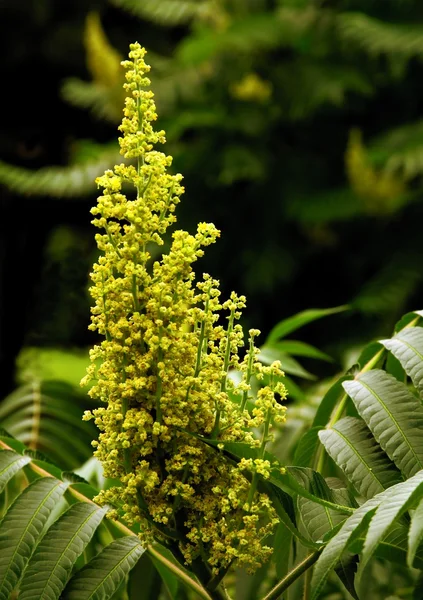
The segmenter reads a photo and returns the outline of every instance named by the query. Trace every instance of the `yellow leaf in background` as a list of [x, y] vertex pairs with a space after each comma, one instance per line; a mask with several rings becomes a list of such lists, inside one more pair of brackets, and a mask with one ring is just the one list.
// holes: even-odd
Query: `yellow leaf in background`
[[247, 101], [265, 102], [271, 95], [272, 91], [272, 87], [271, 83], [262, 79], [255, 73], [251, 72], [246, 75], [242, 80], [233, 84], [230, 89], [232, 96], [240, 100]]
[[402, 205], [404, 196], [407, 190], [404, 179], [398, 175], [382, 170], [377, 170], [371, 165], [367, 155], [365, 147], [362, 142], [362, 136], [361, 131], [354, 129], [350, 132], [349, 140], [345, 156], [346, 173], [351, 187], [358, 197], [362, 199], [365, 210], [370, 214], [385, 214], [394, 212]]
[[121, 65], [123, 58], [120, 54], [109, 42], [102, 27], [98, 13], [91, 12], [87, 14], [84, 36], [84, 40], [87, 56], [87, 66], [95, 82], [110, 88], [117, 85], [121, 85], [124, 78], [124, 74]]

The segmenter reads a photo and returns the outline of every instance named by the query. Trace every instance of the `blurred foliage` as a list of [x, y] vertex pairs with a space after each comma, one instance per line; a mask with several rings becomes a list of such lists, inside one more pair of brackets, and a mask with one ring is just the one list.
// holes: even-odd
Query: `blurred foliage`
[[71, 470], [80, 466], [92, 456], [91, 442], [96, 436], [96, 430], [93, 424], [82, 421], [81, 416], [84, 410], [93, 407], [93, 402], [80, 387], [79, 383], [85, 372], [88, 359], [87, 352], [58, 350], [51, 348], [27, 347], [18, 356], [16, 378], [18, 385], [14, 391], [1, 401], [0, 408], [0, 425], [37, 453], [37, 457], [59, 464], [64, 470]]
[[[38, 266], [47, 258], [45, 247], [55, 226], [76, 228], [84, 240], [91, 240], [89, 209], [96, 195], [94, 177], [116, 162], [118, 149], [114, 141], [121, 112], [123, 71], [118, 65], [130, 42], [138, 39], [149, 51], [148, 59], [155, 71], [154, 92], [176, 170], [185, 174], [186, 197], [179, 212], [179, 226], [191, 230], [199, 220], [212, 221], [224, 232], [221, 241], [200, 264], [202, 270], [221, 275], [224, 294], [234, 289], [247, 295], [246, 326], [259, 326], [266, 334], [278, 319], [311, 306], [333, 306], [351, 302], [355, 310], [344, 318], [344, 334], [340, 340], [337, 328], [312, 326], [314, 344], [339, 358], [350, 347], [389, 331], [399, 314], [414, 305], [423, 291], [420, 233], [423, 157], [422, 100], [423, 8], [419, 0], [324, 0], [164, 0], [160, 2], [125, 0], [75, 1], [66, 17], [58, 14], [53, 0], [42, 0], [25, 13], [29, 51], [20, 38], [11, 35], [22, 18], [23, 3], [4, 0], [0, 9], [8, 50], [3, 69], [4, 78], [23, 68], [35, 93], [31, 101], [41, 107], [26, 118], [25, 101], [6, 90], [6, 100], [22, 118], [12, 125], [5, 108], [0, 137], [0, 181], [3, 185], [7, 222], [13, 219], [13, 202], [22, 201], [24, 214], [38, 213], [45, 226], [31, 239], [32, 220], [27, 216], [27, 246], [38, 243]], [[52, 301], [45, 285], [32, 284], [30, 318], [21, 331], [20, 345], [36, 338], [51, 346], [58, 321], [45, 332]], [[61, 343], [87, 344], [88, 334], [70, 334], [68, 320]], [[83, 296], [88, 262], [81, 261], [76, 295]], [[9, 309], [6, 299], [2, 312], [3, 321]]]

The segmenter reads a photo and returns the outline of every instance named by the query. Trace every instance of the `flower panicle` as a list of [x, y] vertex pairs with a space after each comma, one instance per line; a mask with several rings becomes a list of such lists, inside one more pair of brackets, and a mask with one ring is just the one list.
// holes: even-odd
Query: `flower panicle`
[[[126, 98], [119, 142], [125, 162], [105, 172], [96, 182], [102, 191], [92, 212], [100, 256], [93, 267], [90, 292], [94, 301], [90, 329], [99, 333], [102, 339], [90, 352], [91, 362], [83, 382], [93, 381], [89, 394], [99, 402], [99, 407], [84, 414], [84, 419], [93, 418], [101, 433], [93, 444], [106, 476], [120, 480], [120, 485], [100, 493], [99, 500], [117, 506], [128, 523], [140, 522], [143, 540], [175, 538], [188, 564], [198, 556], [206, 556], [210, 567], [216, 574], [235, 560], [253, 570], [269, 557], [270, 549], [260, 542], [274, 527], [277, 517], [266, 495], [256, 492], [246, 474], [248, 470], [265, 477], [269, 472], [268, 462], [261, 454], [256, 461], [235, 466], [223, 455], [204, 443], [201, 438], [217, 438], [220, 444], [235, 441], [262, 448], [269, 438], [270, 423], [284, 420], [284, 411], [275, 399], [275, 392], [284, 395], [279, 365], [265, 367], [260, 363], [254, 341], [259, 332], [251, 329], [248, 348], [243, 358], [244, 334], [239, 320], [247, 299], [234, 293], [222, 303], [218, 281], [207, 274], [197, 280], [192, 266], [204, 253], [204, 248], [215, 242], [221, 233], [212, 223], [199, 223], [195, 235], [179, 229], [173, 232], [169, 250], [153, 260], [153, 247], [162, 246], [167, 229], [176, 222], [175, 209], [184, 190], [181, 175], [168, 173], [173, 159], [154, 148], [165, 143], [165, 132], [155, 129], [157, 114], [148, 74], [151, 68], [144, 61], [146, 51], [138, 44], [131, 44], [128, 60], [122, 63], [126, 70]], [[271, 381], [261, 389], [254, 405], [251, 392], [251, 380], [265, 376]], [[257, 439], [251, 431], [253, 427], [263, 429], [263, 440]], [[227, 375], [237, 370], [241, 379], [237, 383]]]

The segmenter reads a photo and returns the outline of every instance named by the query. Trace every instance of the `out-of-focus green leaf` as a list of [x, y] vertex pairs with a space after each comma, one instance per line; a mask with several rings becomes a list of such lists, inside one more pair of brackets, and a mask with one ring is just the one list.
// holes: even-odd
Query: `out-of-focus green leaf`
[[266, 340], [266, 344], [270, 344], [278, 341], [294, 331], [306, 325], [307, 324], [323, 317], [342, 312], [348, 309], [348, 306], [340, 306], [335, 308], [323, 309], [311, 309], [303, 311], [278, 323], [277, 325], [272, 328]]

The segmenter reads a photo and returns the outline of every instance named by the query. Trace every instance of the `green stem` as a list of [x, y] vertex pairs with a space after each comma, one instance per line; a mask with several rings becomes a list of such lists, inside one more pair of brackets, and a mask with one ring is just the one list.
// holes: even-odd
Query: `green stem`
[[[229, 318], [226, 340], [226, 344], [224, 360], [223, 368], [222, 370], [224, 373], [221, 380], [221, 392], [226, 392], [226, 384], [228, 371], [229, 367], [231, 350], [231, 336], [233, 329], [233, 325], [235, 317], [235, 309], [232, 309]], [[214, 426], [211, 435], [212, 438], [218, 438], [219, 432], [221, 413], [219, 406], [217, 406]]]
[[320, 549], [311, 554], [294, 568], [267, 594], [261, 600], [277, 600], [299, 577], [315, 564], [318, 559], [323, 548]]
[[[136, 274], [132, 274], [132, 292], [134, 304], [134, 311], [139, 312], [138, 290], [137, 287], [137, 278]], [[136, 266], [136, 261], [134, 256], [134, 263]]]
[[211, 578], [207, 585], [207, 590], [211, 592], [218, 588], [218, 586], [222, 583], [223, 579], [224, 578], [231, 567], [233, 563], [233, 561], [231, 561], [226, 567], [219, 570], [219, 573]]
[[224, 392], [226, 391], [226, 386], [227, 374], [229, 367], [231, 348], [231, 335], [233, 330], [233, 326], [235, 315], [234, 316], [235, 310], [233, 309], [230, 314], [227, 332], [225, 354], [224, 361], [223, 370], [226, 374], [222, 377], [221, 384], [221, 391]]
[[[161, 399], [162, 391], [162, 380], [158, 373], [157, 377], [156, 400], [156, 420], [160, 425], [162, 422]], [[162, 348], [159, 347], [158, 354], [158, 362], [161, 362], [163, 358], [163, 353]], [[159, 344], [161, 343], [161, 333], [160, 335]]]
[[[124, 448], [123, 452], [124, 462], [124, 466], [126, 473], [130, 473], [132, 470], [132, 454], [130, 448]], [[122, 398], [122, 408], [123, 422], [125, 418], [127, 411], [129, 407], [129, 398]], [[125, 357], [123, 361], [122, 382], [124, 383], [126, 380], [125, 361]]]
[[[107, 296], [104, 292], [102, 296], [103, 304], [103, 309], [105, 321], [105, 331], [106, 339], [107, 341], [111, 341], [111, 336], [108, 330], [108, 317], [106, 304], [106, 300]], [[102, 277], [103, 291], [104, 289], [104, 275], [102, 272]]]
[[[206, 324], [205, 319], [201, 323], [200, 335], [199, 339], [197, 352], [196, 363], [194, 374], [194, 379], [198, 376], [201, 367], [203, 350], [204, 346]], [[209, 300], [209, 296], [208, 294], [205, 304], [204, 308], [206, 316], [208, 314]]]
[[[179, 493], [177, 496], [176, 494], [173, 504], [173, 513], [174, 515], [177, 511], [180, 505], [181, 500], [181, 496]], [[184, 467], [183, 473], [181, 481], [182, 484], [185, 484], [189, 474], [189, 466], [188, 462], [187, 462]]]
[[111, 234], [106, 224], [105, 228], [108, 238], [118, 257], [120, 260], [122, 257], [122, 256], [114, 240], [113, 239]]
[[[249, 386], [251, 378], [252, 375], [253, 363], [255, 355], [254, 352], [254, 341], [253, 337], [250, 337], [250, 344], [248, 360], [247, 365], [247, 370], [245, 378], [245, 383]], [[244, 390], [241, 405], [241, 412], [245, 411], [245, 407], [248, 399], [248, 390]]]
[[[266, 416], [264, 427], [263, 435], [259, 452], [259, 458], [263, 460], [265, 453], [265, 449], [267, 444], [269, 432], [271, 417], [271, 413], [268, 409]], [[247, 500], [249, 510], [251, 510], [251, 505], [257, 488], [259, 477], [256, 470], [254, 472]]]

